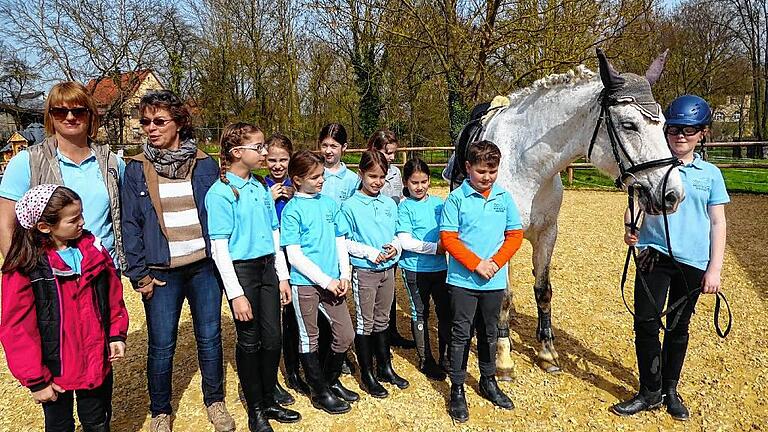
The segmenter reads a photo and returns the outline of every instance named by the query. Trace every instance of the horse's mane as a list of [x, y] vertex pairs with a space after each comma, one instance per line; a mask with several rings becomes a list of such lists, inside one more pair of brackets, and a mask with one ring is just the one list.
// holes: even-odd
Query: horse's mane
[[516, 101], [524, 97], [542, 90], [577, 84], [583, 82], [589, 81], [598, 75], [582, 64], [579, 64], [576, 68], [572, 69], [565, 73], [559, 74], [552, 74], [537, 80], [530, 86], [516, 90], [508, 96], [512, 104]]

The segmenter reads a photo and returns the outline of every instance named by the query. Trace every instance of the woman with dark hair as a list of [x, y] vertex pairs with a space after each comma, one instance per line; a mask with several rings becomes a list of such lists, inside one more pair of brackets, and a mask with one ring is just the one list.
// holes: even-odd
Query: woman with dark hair
[[53, 86], [45, 103], [44, 117], [46, 140], [19, 153], [8, 163], [0, 189], [0, 254], [7, 255], [15, 225], [14, 205], [30, 189], [41, 184], [54, 184], [66, 186], [78, 193], [82, 200], [85, 228], [102, 241], [102, 245], [108, 250], [119, 271], [123, 263], [120, 223], [120, 198], [118, 189], [125, 167], [124, 162], [110, 151], [109, 145], [101, 145], [95, 141], [99, 127], [99, 119], [95, 102], [84, 86], [75, 82], [63, 82]]
[[145, 94], [140, 103], [140, 123], [148, 139], [141, 154], [129, 158], [121, 193], [124, 208], [122, 219], [127, 265], [125, 273], [130, 279], [134, 289], [142, 294], [148, 329], [148, 348], [147, 373], [152, 419], [150, 430], [154, 432], [170, 432], [172, 368], [181, 310], [185, 298], [190, 305], [201, 373], [203, 397], [209, 419], [217, 432], [234, 431], [235, 425], [224, 404], [223, 363], [221, 336], [221, 312], [222, 290], [209, 247], [205, 195], [219, 177], [219, 167], [215, 161], [197, 148], [188, 109], [175, 94], [168, 90]]

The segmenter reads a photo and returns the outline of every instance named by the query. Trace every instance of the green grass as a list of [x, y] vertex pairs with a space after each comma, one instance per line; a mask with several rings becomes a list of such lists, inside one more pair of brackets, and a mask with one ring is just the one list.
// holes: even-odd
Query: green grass
[[[729, 192], [749, 193], [768, 194], [768, 170], [764, 169], [747, 169], [725, 168], [721, 170], [726, 183], [726, 187]], [[574, 171], [574, 180], [573, 185], [568, 186], [566, 173], [562, 173], [561, 176], [563, 183], [568, 189], [615, 189], [612, 179], [606, 176], [594, 169], [578, 169]]]

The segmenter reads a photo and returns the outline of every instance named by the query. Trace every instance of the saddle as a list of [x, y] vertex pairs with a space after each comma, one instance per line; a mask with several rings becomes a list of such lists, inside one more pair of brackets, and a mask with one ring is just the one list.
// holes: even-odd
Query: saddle
[[472, 109], [469, 122], [464, 125], [454, 144], [454, 152], [442, 174], [443, 178], [449, 182], [450, 191], [461, 185], [467, 175], [465, 165], [469, 145], [479, 139], [484, 131], [485, 127], [493, 116], [497, 113], [499, 109], [509, 105], [509, 101], [506, 97], [498, 96], [491, 102], [485, 102], [477, 105]]

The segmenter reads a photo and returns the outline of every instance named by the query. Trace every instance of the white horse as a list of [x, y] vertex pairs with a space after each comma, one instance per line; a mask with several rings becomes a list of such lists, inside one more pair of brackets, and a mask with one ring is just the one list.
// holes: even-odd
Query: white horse
[[[480, 138], [495, 142], [502, 152], [498, 181], [514, 197], [521, 216], [526, 238], [533, 245], [534, 290], [538, 314], [537, 337], [541, 344], [538, 356], [544, 369], [551, 372], [560, 370], [551, 323], [551, 307], [550, 263], [557, 236], [557, 220], [562, 202], [563, 187], [559, 173], [575, 160], [590, 153], [590, 160], [599, 170], [620, 180], [623, 187], [634, 186], [640, 188], [639, 203], [641, 210], [658, 215], [663, 205], [670, 214], [685, 196], [678, 170], [669, 170], [670, 164], [675, 162], [667, 145], [663, 128], [664, 118], [650, 91], [650, 85], [657, 80], [663, 68], [666, 53], [653, 63], [644, 77], [617, 73], [598, 49], [600, 77], [582, 65], [565, 74], [550, 76], [510, 95], [510, 105], [497, 113], [488, 123]], [[512, 291], [510, 286], [500, 314], [497, 350], [497, 365], [500, 379], [509, 379], [511, 371], [509, 320], [512, 307]], [[666, 186], [662, 186], [667, 175]]]

